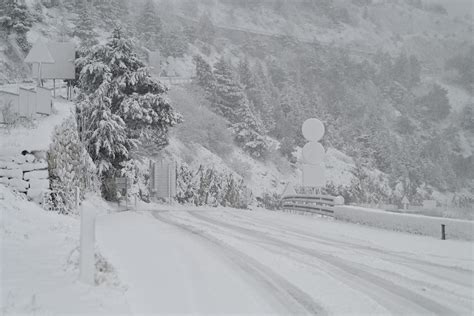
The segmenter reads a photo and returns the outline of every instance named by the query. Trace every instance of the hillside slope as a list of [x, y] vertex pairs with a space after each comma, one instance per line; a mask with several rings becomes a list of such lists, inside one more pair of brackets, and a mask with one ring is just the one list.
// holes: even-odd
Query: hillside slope
[[[251, 111], [264, 127], [260, 132], [268, 142], [270, 150], [266, 159], [255, 159], [232, 144], [232, 134], [223, 131], [229, 119], [217, 112], [218, 128], [203, 124], [204, 110], [194, 111], [184, 107], [186, 134], [177, 129], [168, 153], [194, 166], [199, 166], [209, 160], [246, 178], [257, 194], [269, 190], [280, 190], [285, 181], [297, 182], [298, 174], [294, 156], [304, 144], [299, 128], [306, 117], [316, 116], [325, 121], [327, 132], [323, 142], [337, 167], [330, 168], [331, 193], [344, 195], [348, 201], [400, 203], [402, 197], [407, 196], [415, 203], [430, 197], [433, 190], [447, 194], [458, 193], [472, 202], [474, 170], [473, 164], [472, 91], [458, 84], [456, 68], [447, 68], [448, 61], [467, 52], [472, 42], [472, 26], [468, 17], [450, 15], [443, 7], [426, 1], [342, 0], [285, 2], [208, 0], [152, 1], [139, 1], [132, 7], [125, 1], [92, 1], [89, 30], [101, 42], [111, 32], [111, 25], [120, 24], [133, 39], [141, 56], [146, 60], [150, 51], [159, 49], [162, 57], [159, 67], [162, 75], [193, 76], [193, 56], [199, 55], [211, 66], [222, 59], [228, 64], [249, 102]], [[82, 25], [84, 11], [70, 0], [45, 5], [35, 1], [26, 1], [36, 20], [28, 34], [29, 41], [33, 42], [39, 37], [47, 37], [53, 40], [71, 39], [80, 44], [85, 42], [79, 35], [87, 25]], [[211, 113], [216, 111], [205, 92], [208, 87], [195, 83], [176, 93], [170, 90], [170, 97], [178, 106], [183, 101], [181, 96], [191, 90], [196, 106]], [[246, 62], [250, 80], [246, 81], [242, 68]], [[360, 186], [371, 192], [361, 192]]]

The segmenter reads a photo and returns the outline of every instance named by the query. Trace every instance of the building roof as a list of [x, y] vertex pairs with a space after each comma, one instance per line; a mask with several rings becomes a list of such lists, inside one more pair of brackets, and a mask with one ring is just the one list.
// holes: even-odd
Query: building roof
[[[47, 42], [44, 46], [53, 60], [53, 63], [46, 63], [42, 64], [41, 78], [45, 79], [75, 79], [75, 54], [76, 52], [74, 43], [70, 42]], [[35, 44], [25, 60], [28, 63], [32, 63], [31, 61], [35, 55], [30, 58], [28, 58], [35, 48], [36, 44]], [[38, 78], [38, 67], [33, 67], [32, 72], [33, 77]]]

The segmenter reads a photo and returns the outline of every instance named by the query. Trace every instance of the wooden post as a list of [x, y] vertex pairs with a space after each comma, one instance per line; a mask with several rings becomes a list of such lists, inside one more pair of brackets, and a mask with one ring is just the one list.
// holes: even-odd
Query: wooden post
[[444, 240], [446, 239], [445, 228], [445, 224], [441, 224], [441, 239]]

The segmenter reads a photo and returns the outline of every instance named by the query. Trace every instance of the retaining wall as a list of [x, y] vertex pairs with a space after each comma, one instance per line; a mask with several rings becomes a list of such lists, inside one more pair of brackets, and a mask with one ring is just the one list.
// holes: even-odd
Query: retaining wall
[[0, 157], [0, 183], [18, 192], [25, 193], [29, 199], [41, 204], [44, 192], [48, 191], [50, 186], [49, 182], [48, 165], [46, 161], [42, 158], [38, 158], [31, 154], [20, 155], [9, 157]]

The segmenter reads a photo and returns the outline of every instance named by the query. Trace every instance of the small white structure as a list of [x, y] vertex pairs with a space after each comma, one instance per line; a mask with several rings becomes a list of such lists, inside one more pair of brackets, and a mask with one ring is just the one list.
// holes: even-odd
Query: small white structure
[[39, 114], [46, 115], [50, 115], [52, 108], [52, 98], [50, 90], [42, 87], [36, 87], [36, 90], [31, 90], [21, 87], [20, 86], [18, 93], [0, 91], [0, 123], [8, 123], [6, 118], [3, 114], [3, 110], [8, 108], [9, 113], [19, 117], [34, 118]]
[[165, 198], [171, 200], [172, 197], [176, 196], [177, 188], [177, 173], [176, 171], [177, 167], [175, 162], [168, 162], [161, 160], [163, 161], [150, 163], [151, 175], [151, 182], [150, 180], [151, 191], [155, 197], [160, 198]]

